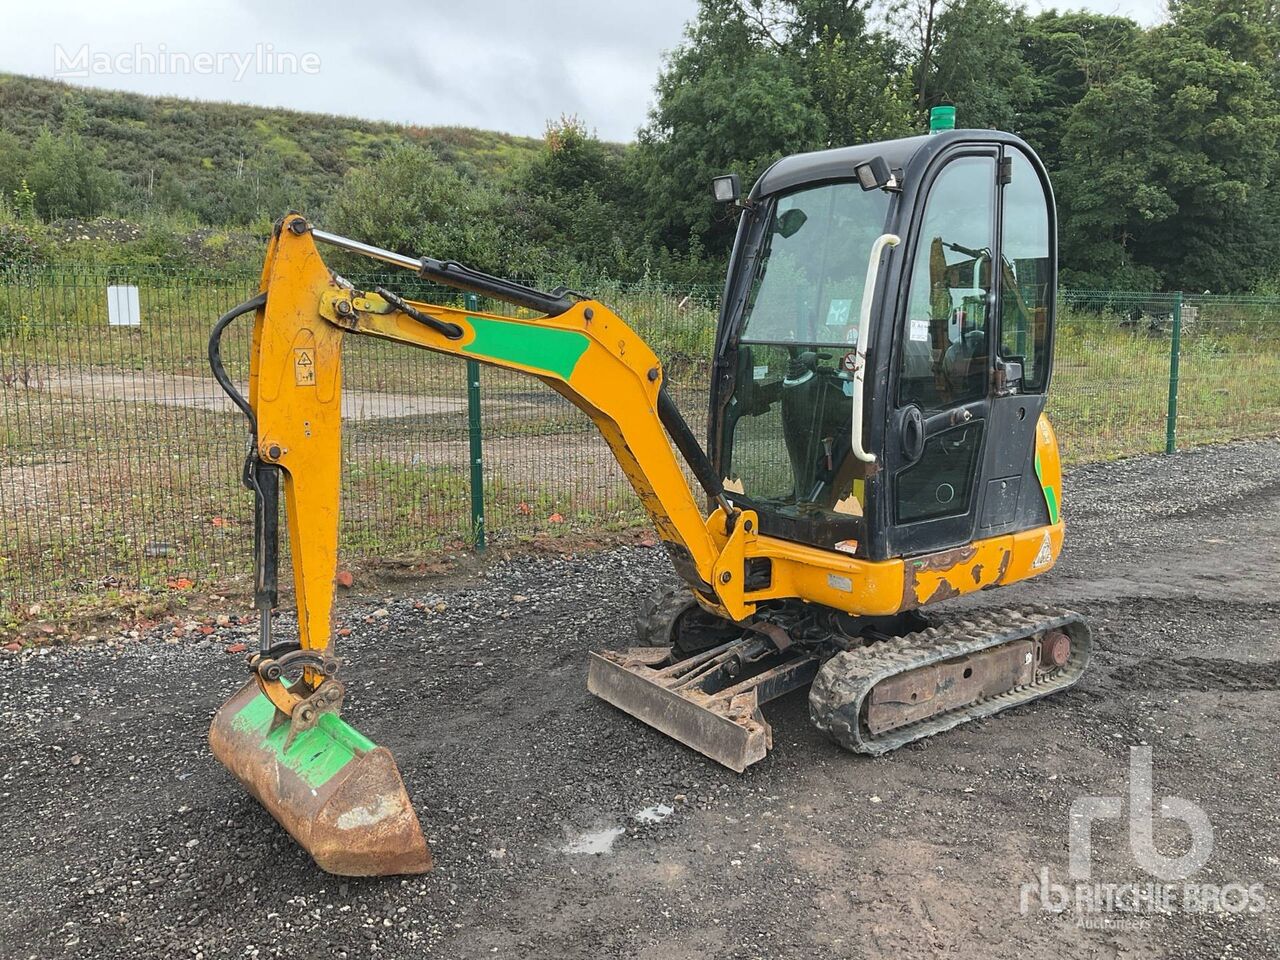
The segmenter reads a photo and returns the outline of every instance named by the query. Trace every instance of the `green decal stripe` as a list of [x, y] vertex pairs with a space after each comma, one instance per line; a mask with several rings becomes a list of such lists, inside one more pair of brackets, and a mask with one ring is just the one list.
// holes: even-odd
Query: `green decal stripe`
[[1056, 524], [1059, 519], [1059, 503], [1055, 488], [1051, 485], [1043, 483], [1042, 468], [1040, 455], [1037, 450], [1034, 461], [1036, 475], [1041, 484], [1051, 524]]
[[589, 345], [588, 336], [579, 332], [512, 323], [472, 316], [467, 316], [475, 332], [475, 339], [462, 350], [466, 354], [519, 364], [556, 375], [565, 380], [570, 379], [577, 363]]
[[315, 726], [299, 734], [285, 750], [285, 743], [289, 734], [289, 725], [285, 723], [274, 724], [276, 713], [274, 706], [264, 695], [260, 694], [241, 709], [231, 721], [235, 730], [261, 737], [260, 748], [273, 754], [281, 765], [291, 770], [313, 789], [324, 785], [351, 762], [374, 748], [375, 744], [357, 731], [335, 714], [322, 714]]
[[1049, 485], [1044, 485], [1043, 489], [1050, 516], [1051, 523], [1056, 524], [1059, 520], [1059, 507], [1058, 500], [1055, 489]]

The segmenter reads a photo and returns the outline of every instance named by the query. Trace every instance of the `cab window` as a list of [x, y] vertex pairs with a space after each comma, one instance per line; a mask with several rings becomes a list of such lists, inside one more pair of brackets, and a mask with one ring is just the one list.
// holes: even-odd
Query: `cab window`
[[1041, 181], [1030, 161], [1021, 152], [1011, 151], [1010, 181], [1003, 189], [1002, 281], [1000, 354], [1003, 359], [1021, 362], [1023, 371], [1021, 388], [1025, 393], [1044, 390], [1045, 384], [1053, 275], [1051, 258], [1049, 202]]
[[931, 184], [910, 275], [910, 290], [899, 359], [899, 406], [916, 403], [925, 411], [940, 410], [984, 397], [988, 390], [987, 306], [992, 276], [992, 251], [994, 247], [995, 157], [962, 157], [950, 162]]
[[797, 191], [779, 198], [772, 209], [744, 321], [742, 341], [818, 345], [852, 345], [858, 341], [858, 316], [872, 243], [883, 231], [889, 196], [881, 190], [865, 191], [856, 183], [842, 182]]

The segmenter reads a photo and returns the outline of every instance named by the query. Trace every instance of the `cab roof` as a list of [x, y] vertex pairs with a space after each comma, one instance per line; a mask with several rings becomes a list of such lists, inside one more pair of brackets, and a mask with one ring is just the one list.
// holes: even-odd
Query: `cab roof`
[[1018, 137], [1001, 131], [969, 129], [944, 131], [939, 133], [796, 154], [778, 160], [761, 175], [750, 192], [750, 198], [756, 199], [788, 191], [798, 187], [854, 178], [857, 166], [877, 156], [882, 157], [892, 170], [906, 170], [918, 154], [922, 160], [956, 142], [1004, 143], [1020, 145], [1025, 151], [1026, 145]]

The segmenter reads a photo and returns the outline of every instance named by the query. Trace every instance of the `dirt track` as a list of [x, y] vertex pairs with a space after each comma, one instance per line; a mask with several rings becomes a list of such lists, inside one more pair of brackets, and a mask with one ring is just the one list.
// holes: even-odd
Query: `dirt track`
[[[208, 755], [203, 736], [213, 707], [243, 679], [241, 658], [222, 652], [242, 627], [196, 643], [137, 642], [3, 657], [0, 679], [0, 957], [259, 957], [840, 958], [1280, 957], [1280, 441], [1082, 468], [1069, 475], [1064, 508], [1070, 528], [1066, 558], [1041, 582], [981, 596], [974, 603], [994, 607], [1032, 598], [1076, 607], [1094, 620], [1095, 666], [1076, 690], [873, 761], [840, 753], [809, 726], [803, 694], [771, 706], [775, 751], [745, 776], [734, 776], [586, 696], [585, 650], [627, 644], [634, 597], [671, 574], [662, 554], [637, 548], [553, 561], [510, 561], [468, 581], [424, 581], [411, 598], [345, 598], [338, 619], [348, 625], [349, 720], [395, 752], [438, 859], [436, 872], [420, 879], [343, 882], [321, 874]], [[1047, 867], [1052, 882], [1068, 882], [1067, 811], [1078, 796], [1127, 794], [1129, 746], [1153, 746], [1155, 797], [1181, 796], [1205, 809], [1214, 830], [1214, 852], [1194, 883], [1265, 885], [1267, 912], [1129, 917], [1128, 929], [1081, 929], [1073, 916], [1020, 910], [1020, 888]], [[1147, 884], [1120, 820], [1094, 826], [1093, 882]], [[561, 852], [585, 831], [625, 827], [608, 855]], [[1170, 857], [1187, 849], [1187, 831], [1157, 816], [1156, 845]], [[675, 811], [655, 825], [634, 818], [657, 803]], [[448, 607], [428, 615], [413, 602]]]

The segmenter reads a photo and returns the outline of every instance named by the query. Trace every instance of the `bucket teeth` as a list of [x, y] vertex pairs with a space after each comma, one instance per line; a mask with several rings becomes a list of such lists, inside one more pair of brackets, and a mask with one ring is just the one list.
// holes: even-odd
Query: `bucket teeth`
[[364, 876], [424, 873], [432, 867], [431, 855], [391, 753], [368, 740], [334, 713], [323, 714], [313, 726], [290, 738], [290, 724], [261, 693], [255, 681], [250, 681], [217, 711], [208, 735], [212, 752], [327, 873], [349, 876]]

